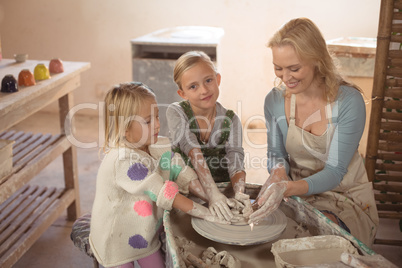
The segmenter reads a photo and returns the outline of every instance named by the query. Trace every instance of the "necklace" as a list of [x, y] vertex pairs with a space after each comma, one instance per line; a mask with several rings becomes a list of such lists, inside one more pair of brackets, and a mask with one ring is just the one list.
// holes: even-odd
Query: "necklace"
[[214, 109], [212, 113], [208, 116], [203, 118], [203, 119], [206, 118], [206, 130], [205, 128], [203, 132], [202, 130], [200, 126], [202, 125], [198, 124], [200, 129], [200, 139], [203, 144], [206, 144], [208, 140], [210, 132], [211, 132], [214, 124], [216, 113], [216, 107], [214, 107]]

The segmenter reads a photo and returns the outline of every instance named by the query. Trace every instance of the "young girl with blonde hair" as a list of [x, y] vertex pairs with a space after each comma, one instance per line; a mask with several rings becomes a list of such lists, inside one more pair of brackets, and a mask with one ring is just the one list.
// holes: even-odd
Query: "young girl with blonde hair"
[[162, 230], [162, 217], [164, 209], [169, 210], [173, 208], [179, 209], [193, 216], [216, 222], [227, 223], [212, 215], [207, 208], [200, 205], [183, 196], [178, 192], [188, 193], [188, 186], [191, 181], [197, 179], [195, 172], [190, 168], [185, 166], [180, 156], [171, 152], [171, 146], [168, 139], [163, 137], [158, 137], [159, 126], [158, 108], [154, 93], [144, 84], [136, 82], [119, 84], [108, 92], [105, 98], [104, 116], [105, 130], [105, 156], [100, 166], [97, 177], [95, 200], [93, 205], [89, 240], [91, 248], [97, 260], [105, 267], [134, 267], [133, 261], [137, 261], [141, 267], [165, 267], [159, 235]]
[[232, 220], [234, 216], [230, 209], [235, 204], [218, 190], [216, 182], [231, 182], [237, 200], [242, 201], [246, 204], [248, 196], [244, 195], [245, 185], [244, 151], [242, 147], [242, 126], [239, 118], [233, 111], [225, 109], [217, 100], [219, 95], [219, 87], [221, 78], [209, 56], [201, 51], [191, 51], [182, 55], [176, 62], [174, 70], [174, 80], [178, 87], [177, 93], [185, 100], [170, 105], [167, 110], [168, 123], [173, 150], [179, 152], [188, 164], [192, 166], [197, 173], [200, 184], [198, 191], [204, 196], [204, 200], [208, 202], [211, 212], [223, 219]]

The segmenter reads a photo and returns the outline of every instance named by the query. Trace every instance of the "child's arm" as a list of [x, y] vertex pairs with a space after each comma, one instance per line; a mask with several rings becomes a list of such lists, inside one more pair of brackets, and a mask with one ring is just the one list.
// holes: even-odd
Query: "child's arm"
[[233, 217], [233, 213], [231, 211], [229, 207], [230, 200], [224, 195], [219, 191], [207, 165], [203, 155], [199, 148], [194, 148], [189, 152], [189, 156], [192, 164], [198, 176], [200, 182], [208, 198], [209, 202], [209, 207], [210, 211], [222, 219], [226, 219], [228, 221]]
[[226, 156], [228, 163], [228, 170], [230, 177], [233, 189], [235, 193], [244, 193], [245, 189], [246, 174], [244, 164], [244, 150], [242, 146], [242, 139], [243, 141], [242, 132], [242, 125], [240, 120], [238, 116], [234, 114], [230, 128], [230, 133], [228, 138], [228, 142], [225, 144]]
[[182, 211], [192, 216], [196, 217], [201, 218], [208, 221], [220, 223], [225, 224], [229, 224], [230, 222], [219, 218], [218, 216], [212, 214], [209, 210], [209, 209], [201, 205], [178, 193], [175, 198], [173, 202], [173, 207]]
[[181, 150], [188, 155], [195, 170], [198, 176], [202, 189], [198, 188], [196, 183], [192, 183], [190, 190], [194, 190], [198, 192], [197, 196], [203, 196], [204, 199], [207, 198], [209, 203], [209, 207], [212, 213], [214, 213], [223, 219], [230, 220], [233, 216], [228, 205], [229, 199], [227, 198], [219, 191], [202, 154], [196, 135], [190, 131], [189, 123], [186, 115], [179, 104], [174, 103], [168, 106], [167, 112], [166, 112], [170, 135], [171, 142], [174, 147], [180, 147]]
[[231, 177], [231, 181], [233, 189], [235, 194], [238, 193], [244, 193], [245, 189], [245, 187], [246, 175], [244, 171], [241, 171], [236, 173]]
[[192, 180], [189, 185], [189, 191], [195, 196], [208, 203], [208, 197], [205, 192], [200, 182], [200, 180], [196, 179], [198, 180]]

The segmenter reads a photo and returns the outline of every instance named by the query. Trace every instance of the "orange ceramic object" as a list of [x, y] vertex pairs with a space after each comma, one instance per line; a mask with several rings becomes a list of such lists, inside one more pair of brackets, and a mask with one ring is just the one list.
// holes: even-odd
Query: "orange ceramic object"
[[18, 78], [18, 85], [21, 86], [32, 86], [36, 84], [34, 76], [32, 72], [28, 69], [22, 69], [24, 70], [20, 71]]
[[34, 76], [35, 80], [45, 80], [50, 78], [50, 76], [48, 68], [43, 64], [37, 64], [35, 68], [34, 69]]
[[64, 69], [62, 61], [59, 59], [52, 59], [49, 64], [49, 69], [50, 73], [60, 73], [64, 72]]

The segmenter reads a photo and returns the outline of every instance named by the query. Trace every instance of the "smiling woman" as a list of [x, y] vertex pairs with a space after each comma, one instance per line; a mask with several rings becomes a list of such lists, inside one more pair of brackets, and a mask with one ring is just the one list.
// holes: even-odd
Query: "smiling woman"
[[263, 186], [257, 199], [259, 209], [250, 216], [250, 221], [257, 221], [268, 215], [277, 209], [282, 199], [294, 195], [302, 197], [333, 221], [369, 246], [373, 243], [379, 221], [371, 183], [368, 180], [362, 159], [357, 150], [365, 122], [365, 105], [358, 87], [345, 81], [339, 74], [327, 49], [326, 43], [319, 29], [309, 18], [297, 18], [288, 22], [272, 36], [268, 44], [272, 50], [275, 73], [284, 84], [268, 93], [264, 107], [265, 116], [268, 126], [268, 168], [270, 176]]
[[[273, 60], [275, 75], [283, 81], [288, 89], [290, 93], [296, 94], [304, 91], [310, 87], [313, 82], [315, 82], [314, 77], [315, 73], [314, 72], [315, 66], [309, 62], [301, 60], [296, 53], [295, 48], [291, 45], [285, 45], [281, 46], [276, 46], [272, 47]], [[322, 92], [318, 97], [326, 92], [323, 90], [319, 90]]]

